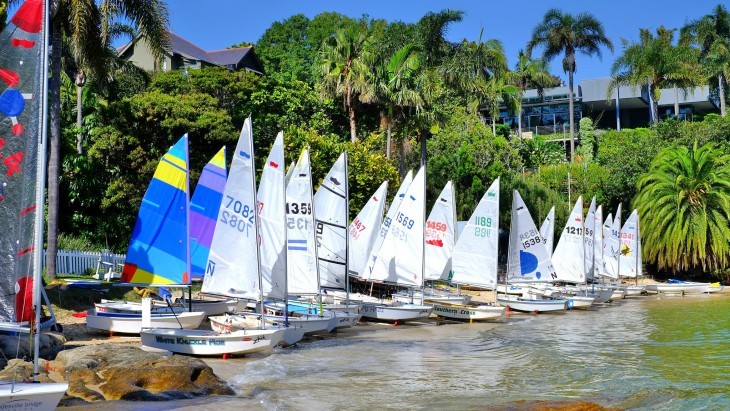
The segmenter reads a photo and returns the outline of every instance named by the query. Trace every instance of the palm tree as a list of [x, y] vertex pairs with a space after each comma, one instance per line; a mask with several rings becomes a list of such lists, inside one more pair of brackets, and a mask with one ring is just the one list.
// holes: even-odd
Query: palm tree
[[350, 124], [351, 142], [357, 141], [356, 124], [356, 113], [355, 108], [356, 100], [361, 93], [366, 92], [371, 85], [367, 79], [372, 77], [369, 73], [370, 69], [367, 64], [370, 45], [370, 37], [365, 27], [349, 27], [338, 30], [334, 35], [323, 42], [321, 53], [322, 58], [319, 70], [322, 78], [320, 84], [322, 93], [331, 98], [342, 97], [344, 106], [348, 113]]
[[[624, 50], [621, 56], [617, 58], [612, 67], [612, 80], [607, 91], [607, 96], [612, 95], [613, 91], [621, 84], [626, 84], [638, 89], [648, 84], [652, 103], [650, 107], [654, 123], [658, 124], [658, 102], [661, 96], [661, 88], [675, 87], [681, 89], [686, 93], [693, 87], [703, 81], [697, 62], [696, 51], [685, 44], [673, 45], [674, 31], [661, 26], [656, 30], [656, 37], [648, 29], [640, 29], [640, 39], [638, 43], [630, 44], [623, 39]], [[675, 107], [679, 100], [675, 94]]]
[[[96, 78], [107, 78], [109, 66], [105, 60], [109, 57], [107, 39], [103, 37], [104, 16], [103, 9], [94, 1], [55, 0], [51, 2], [50, 40], [51, 44], [50, 57], [49, 109], [50, 125], [48, 159], [48, 212], [47, 255], [46, 260], [47, 274], [51, 279], [56, 277], [57, 232], [58, 228], [60, 159], [61, 154], [60, 95], [62, 62], [64, 38], [66, 39], [77, 66], [85, 72], [92, 72]], [[161, 57], [168, 46], [168, 14], [166, 4], [161, 0], [104, 0], [103, 2], [112, 13], [106, 15], [110, 21], [128, 21], [138, 27], [141, 35], [145, 37], [154, 53]]]
[[720, 99], [721, 116], [726, 116], [726, 104], [724, 91], [730, 71], [728, 51], [730, 43], [730, 14], [725, 6], [718, 4], [712, 14], [707, 15], [686, 25], [681, 31], [681, 37], [693, 44], [699, 45], [705, 71], [711, 77], [717, 77]]
[[388, 61], [386, 66], [379, 67], [381, 81], [378, 84], [380, 98], [386, 105], [387, 138], [386, 149], [386, 157], [391, 158], [391, 139], [392, 125], [395, 115], [395, 109], [413, 107], [418, 111], [424, 100], [415, 88], [415, 81], [420, 69], [420, 62], [418, 51], [413, 44], [408, 44], [395, 52]]
[[644, 251], [648, 259], [657, 261], [659, 269], [684, 270], [701, 265], [705, 269], [718, 269], [726, 267], [730, 253], [730, 244], [727, 240], [730, 236], [730, 156], [710, 143], [698, 148], [696, 141], [693, 147], [674, 147], [666, 149], [655, 158], [646, 174], [638, 180], [638, 193], [632, 203], [642, 217], [642, 231], [644, 235]]
[[525, 53], [531, 56], [534, 48], [538, 46], [544, 47], [542, 60], [549, 61], [562, 53], [564, 57], [562, 62], [564, 72], [568, 74], [569, 82], [569, 111], [571, 162], [574, 156], [574, 122], [573, 99], [574, 77], [577, 68], [575, 56], [576, 52], [591, 56], [595, 55], [601, 58], [601, 46], [613, 51], [613, 44], [605, 35], [602, 23], [589, 13], [581, 13], [576, 16], [567, 13], [563, 13], [558, 9], [553, 8], [547, 11], [542, 22], [535, 27]]
[[529, 88], [533, 88], [537, 89], [538, 95], [542, 97], [545, 88], [555, 85], [555, 78], [550, 74], [547, 66], [543, 60], [532, 58], [522, 50], [518, 51], [518, 60], [513, 71], [507, 72], [508, 81], [517, 87], [519, 93], [517, 101], [516, 110], [518, 117], [518, 135], [522, 137], [522, 129], [521, 106], [524, 92]]

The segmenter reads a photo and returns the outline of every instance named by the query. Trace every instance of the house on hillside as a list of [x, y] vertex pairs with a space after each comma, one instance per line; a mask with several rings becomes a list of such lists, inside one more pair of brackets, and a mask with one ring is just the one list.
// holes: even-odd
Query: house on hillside
[[164, 71], [175, 70], [199, 69], [204, 67], [217, 66], [224, 67], [230, 70], [244, 70], [253, 72], [260, 75], [264, 74], [263, 66], [256, 55], [252, 46], [212, 51], [206, 51], [174, 33], [169, 32], [171, 48], [160, 63], [154, 58], [144, 37], [138, 36], [132, 41], [119, 49], [118, 52], [121, 57], [146, 70], [155, 71], [160, 70]]

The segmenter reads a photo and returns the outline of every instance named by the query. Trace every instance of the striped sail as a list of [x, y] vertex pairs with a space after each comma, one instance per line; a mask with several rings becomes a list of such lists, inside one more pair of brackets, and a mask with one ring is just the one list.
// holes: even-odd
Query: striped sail
[[190, 284], [189, 251], [189, 200], [188, 165], [188, 138], [186, 133], [162, 158], [143, 198], [128, 248], [121, 281], [127, 283], [145, 285], [157, 285]]
[[508, 258], [507, 281], [511, 283], [528, 282], [552, 282], [557, 278], [550, 256], [542, 241], [542, 237], [537, 229], [525, 204], [519, 193], [515, 190], [513, 194], [513, 199]]
[[286, 240], [285, 223], [286, 219], [285, 208], [285, 185], [283, 133], [280, 132], [275, 140], [263, 169], [257, 195], [260, 228], [259, 233], [261, 238], [260, 245], [260, 265], [264, 295], [273, 298], [285, 299], [286, 293], [286, 263], [285, 244]]
[[34, 268], [34, 264], [40, 265], [42, 238], [36, 238], [36, 222], [42, 224], [43, 212], [43, 175], [38, 176], [44, 169], [38, 165], [39, 153], [44, 147], [41, 124], [42, 112], [42, 81], [46, 78], [42, 63], [43, 47], [43, 35], [42, 31], [43, 11], [42, 2], [28, 1], [22, 3], [0, 34], [0, 159], [0, 219], [2, 226], [0, 233], [0, 323], [33, 320], [32, 299], [24, 297], [23, 288], [33, 295], [34, 273], [40, 279], [40, 267]]
[[191, 200], [190, 209], [191, 263], [192, 280], [202, 280], [204, 275], [217, 218], [227, 177], [226, 160], [226, 150], [224, 146], [204, 167]]
[[345, 289], [346, 281], [346, 260], [348, 213], [348, 182], [346, 153], [342, 153], [323, 180], [314, 197], [315, 222], [318, 252], [320, 283], [322, 287], [341, 289]]
[[482, 198], [468, 221], [458, 240], [453, 252], [453, 282], [461, 284], [476, 285], [493, 289], [497, 284], [499, 220], [499, 203], [500, 181], [498, 177], [492, 184]]
[[312, 204], [312, 187], [310, 162], [308, 149], [304, 148], [298, 161], [293, 169], [286, 191], [287, 239], [287, 286], [289, 294], [319, 294], [319, 276], [317, 268], [317, 255]]
[[364, 276], [369, 279], [378, 254], [389, 229], [391, 222], [394, 218], [401, 201], [404, 198], [405, 194], [413, 179], [412, 170], [409, 170], [402, 182], [391, 203], [379, 230], [378, 234], [374, 241], [371, 251], [364, 269]]
[[367, 259], [371, 252], [375, 239], [378, 235], [383, 220], [383, 216], [388, 185], [387, 179], [380, 186], [349, 226], [349, 269], [351, 274], [360, 278], [366, 278], [363, 272]]
[[425, 280], [432, 280], [447, 279], [451, 271], [451, 258], [455, 241], [455, 203], [453, 185], [450, 180], [445, 186], [435, 202], [430, 214], [426, 223], [425, 244]]
[[400, 203], [379, 251], [371, 275], [371, 280], [383, 281], [410, 286], [423, 286], [423, 264], [425, 213], [425, 167], [422, 166], [405, 193], [404, 197]]
[[230, 170], [217, 216], [216, 225], [202, 287], [203, 292], [256, 300], [260, 297], [258, 258], [257, 226], [255, 207], [255, 161], [251, 122], [251, 118], [246, 118], [236, 148], [233, 154]]

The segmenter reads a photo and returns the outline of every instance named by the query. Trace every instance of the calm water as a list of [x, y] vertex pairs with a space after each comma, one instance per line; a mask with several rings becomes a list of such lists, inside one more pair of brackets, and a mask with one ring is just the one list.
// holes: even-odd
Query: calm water
[[504, 324], [459, 324], [389, 327], [384, 325], [358, 326], [335, 337], [301, 344], [297, 347], [275, 350], [274, 354], [251, 359], [228, 361], [224, 367], [239, 398], [216, 397], [171, 403], [146, 404], [114, 403], [126, 409], [238, 409], [242, 406], [269, 409], [303, 409], [326, 410], [353, 409], [489, 409], [514, 408], [516, 400], [584, 400], [620, 409], [663, 410], [730, 409], [730, 294], [689, 298], [625, 300], [615, 306], [560, 314], [514, 315]]

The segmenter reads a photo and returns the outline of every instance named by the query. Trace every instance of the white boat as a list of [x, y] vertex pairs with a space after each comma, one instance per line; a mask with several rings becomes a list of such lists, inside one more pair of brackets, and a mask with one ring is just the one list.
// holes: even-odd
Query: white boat
[[515, 285], [507, 284], [500, 284], [498, 285], [497, 286], [497, 291], [499, 294], [514, 295], [522, 295], [524, 291], [524, 287]]
[[[286, 341], [289, 345], [293, 344], [300, 340], [305, 335], [328, 333], [335, 329], [337, 321], [330, 317], [328, 318], [316, 316], [288, 316], [268, 314], [264, 316], [264, 321], [267, 325], [271, 325], [283, 327], [289, 327], [297, 330], [296, 332], [292, 331], [291, 336], [287, 334]], [[228, 326], [234, 329], [251, 328], [255, 321], [261, 322], [259, 313], [228, 313], [221, 316], [214, 316], [210, 317], [211, 327], [217, 327], [222, 330], [226, 329], [222, 326]], [[302, 336], [295, 340], [294, 337], [301, 331]]]
[[555, 206], [552, 206], [542, 224], [540, 228], [540, 235], [542, 236], [545, 246], [548, 251], [548, 253], [552, 255], [554, 248], [553, 246], [554, 242], [554, 235], [555, 213]]
[[410, 304], [394, 305], [362, 303], [361, 313], [363, 317], [375, 320], [394, 322], [408, 321], [427, 318], [433, 310], [433, 306], [427, 305]]
[[612, 289], [598, 287], [592, 288], [589, 285], [587, 288], [587, 295], [594, 297], [594, 304], [604, 304], [610, 302], [614, 292], [614, 290]]
[[596, 220], [595, 215], [597, 210], [596, 207], [596, 199], [594, 195], [591, 201], [588, 212], [584, 220], [584, 262], [586, 282], [587, 284], [588, 279], [595, 279], [595, 258], [594, 254], [595, 250], [595, 236]]
[[218, 332], [210, 330], [192, 330], [156, 328], [144, 329], [140, 332], [142, 346], [183, 354], [207, 356], [229, 354], [248, 354], [269, 351], [281, 341], [284, 333], [284, 329], [246, 329], [229, 332]]
[[59, 402], [68, 388], [68, 383], [30, 383], [7, 381], [0, 381], [0, 409], [5, 410], [26, 410], [49, 411], [55, 410]]
[[582, 213], [583, 207], [582, 196], [579, 196], [567, 220], [551, 258], [556, 276], [554, 280], [571, 283], [584, 283], [586, 280], [585, 269], [586, 271], [584, 229], [584, 221]]
[[[86, 326], [89, 328], [115, 333], [132, 334], [139, 334], [143, 327], [143, 318], [142, 314], [116, 313], [97, 313], [94, 309], [87, 311], [86, 320]], [[205, 318], [205, 313], [201, 312], [181, 312], [179, 313], [151, 314], [151, 326], [164, 328], [177, 327], [181, 327], [187, 329], [197, 329]]]
[[568, 307], [572, 309], [579, 308], [588, 308], [592, 306], [595, 300], [595, 296], [570, 295], [561, 295], [560, 297], [568, 300]]
[[637, 286], [627, 286], [626, 289], [626, 297], [629, 297], [638, 296], [645, 293], [646, 292], [645, 287], [644, 285], [641, 285]]
[[331, 320], [328, 324], [328, 332], [338, 328], [347, 328], [353, 326], [360, 320], [361, 316], [359, 312], [350, 312], [343, 310], [330, 310], [326, 309], [324, 303], [322, 306], [322, 315], [320, 315], [319, 304], [315, 304], [302, 301], [289, 301], [286, 305], [282, 302], [266, 302], [265, 307], [267, 314], [275, 314], [281, 316], [284, 311], [288, 309], [290, 318], [306, 317], [314, 319], [329, 318], [336, 317], [336, 320]]
[[541, 300], [533, 299], [522, 299], [521, 297], [505, 296], [498, 296], [497, 300], [500, 305], [507, 307], [511, 310], [526, 312], [532, 312], [537, 313], [541, 312], [562, 311], [568, 309], [568, 300], [562, 299], [545, 299]]
[[712, 283], [708, 286], [707, 293], [721, 293], [724, 289], [725, 286], [720, 284], [719, 282], [715, 282], [717, 283]]
[[353, 221], [349, 224], [348, 237], [349, 244], [348, 251], [348, 257], [349, 265], [348, 270], [350, 275], [366, 280], [369, 275], [364, 272], [374, 244], [380, 232], [380, 228], [383, 222], [383, 216], [388, 185], [387, 179], [380, 186], [361, 210]]
[[[209, 317], [212, 330], [221, 333], [228, 333], [245, 329], [256, 329], [260, 328], [260, 317], [256, 314], [247, 315], [227, 313], [223, 315]], [[293, 323], [286, 325], [276, 319], [272, 319], [265, 317], [265, 323], [264, 327], [267, 329], [281, 329], [283, 332], [280, 342], [281, 345], [292, 345], [303, 339], [306, 329]]]
[[[132, 316], [142, 316], [142, 303], [138, 302], [118, 300], [109, 300], [103, 299], [98, 303], [94, 304], [96, 314], [98, 313], [128, 314]], [[166, 302], [153, 301], [152, 304], [151, 312], [159, 314], [173, 312], [178, 313], [187, 311], [184, 307], [169, 307]]]
[[471, 301], [472, 296], [465, 294], [451, 294], [449, 293], [439, 294], [415, 292], [411, 295], [406, 293], [396, 293], [392, 295], [392, 300], [403, 303], [412, 303], [415, 301], [422, 301], [425, 303], [436, 303], [459, 304], [465, 305]]
[[451, 259], [456, 238], [456, 213], [455, 194], [452, 182], [448, 181], [437, 198], [426, 221], [424, 250], [425, 258], [425, 263], [424, 281], [448, 280], [451, 271]]
[[660, 283], [647, 285], [645, 290], [668, 294], [697, 294], [706, 293], [710, 287], [710, 283], [688, 282], [681, 282], [677, 283]]
[[614, 300], [614, 301], [622, 299], [626, 297], [627, 293], [626, 287], [620, 286], [614, 286], [613, 288], [612, 286], [613, 292], [610, 300]]
[[452, 319], [474, 321], [493, 320], [502, 318], [506, 310], [504, 306], [495, 306], [485, 305], [473, 306], [454, 304], [450, 304], [434, 303], [432, 313], [437, 316]]

